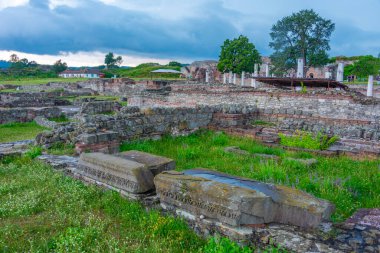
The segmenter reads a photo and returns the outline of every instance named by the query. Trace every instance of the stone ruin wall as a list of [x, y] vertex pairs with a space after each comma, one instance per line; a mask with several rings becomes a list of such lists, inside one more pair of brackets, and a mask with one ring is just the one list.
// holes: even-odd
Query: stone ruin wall
[[3, 92], [5, 93], [0, 93], [0, 107], [14, 108], [17, 107], [42, 107], [62, 105], [67, 105], [68, 102], [58, 98], [62, 95], [62, 92], [48, 92], [44, 93], [28, 92], [7, 93]]
[[233, 107], [239, 107], [239, 105], [246, 105], [256, 107], [258, 112], [251, 120], [261, 120], [275, 123], [280, 129], [287, 130], [301, 129], [314, 132], [323, 131], [329, 134], [351, 139], [362, 139], [370, 141], [380, 141], [380, 103], [365, 104], [349, 96], [338, 95], [314, 94], [303, 94], [287, 92], [275, 93], [248, 91], [224, 92], [223, 91], [213, 92], [206, 92], [201, 91], [191, 91], [173, 92], [168, 96], [151, 96], [133, 97], [129, 99], [129, 105], [135, 105], [144, 107], [165, 106], [170, 106], [175, 107], [179, 106], [216, 105], [227, 104]]
[[46, 108], [20, 108], [4, 109], [0, 109], [0, 124], [2, 124], [14, 122], [27, 122], [31, 121], [37, 117], [39, 116], [41, 117], [48, 118], [59, 117], [62, 113], [60, 109], [56, 107], [48, 107]]
[[97, 114], [112, 113], [120, 110], [121, 106], [120, 103], [112, 101], [93, 101], [89, 102], [82, 102], [81, 104], [81, 108], [79, 112], [81, 114]]
[[80, 153], [89, 150], [94, 150], [112, 153], [118, 150], [121, 141], [135, 140], [140, 139], [155, 139], [167, 134], [175, 135], [186, 134], [208, 126], [212, 119], [213, 115], [214, 109], [209, 107], [189, 108], [178, 108], [162, 107], [141, 109], [137, 107], [124, 107], [114, 115], [82, 115], [77, 118], [80, 122], [73, 122], [56, 128], [50, 132], [41, 134], [36, 138], [37, 144], [49, 146], [57, 142], [76, 144], [77, 151]]
[[111, 79], [94, 79], [86, 81], [80, 82], [78, 82], [78, 86], [83, 89], [89, 89], [95, 92], [101, 93], [112, 94], [116, 95], [116, 94], [120, 95], [120, 93], [128, 93], [128, 91], [132, 89], [133, 90], [140, 88], [134, 84], [136, 84], [134, 80], [127, 78], [113, 78]]

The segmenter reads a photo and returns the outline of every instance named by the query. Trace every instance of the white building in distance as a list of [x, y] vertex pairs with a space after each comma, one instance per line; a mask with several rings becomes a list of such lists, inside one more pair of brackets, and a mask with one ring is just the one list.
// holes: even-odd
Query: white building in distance
[[104, 76], [103, 72], [102, 74], [98, 69], [87, 69], [75, 70], [71, 70], [67, 69], [59, 74], [59, 77], [68, 78], [103, 78]]

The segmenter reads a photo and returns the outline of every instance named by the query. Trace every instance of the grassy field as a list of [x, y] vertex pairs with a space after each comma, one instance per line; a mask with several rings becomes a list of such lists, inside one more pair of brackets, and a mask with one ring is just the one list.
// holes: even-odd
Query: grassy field
[[22, 85], [31, 85], [46, 84], [50, 82], [71, 82], [84, 81], [89, 79], [83, 78], [41, 78], [39, 79], [21, 78], [17, 80], [10, 80], [12, 81], [6, 80], [1, 80], [0, 78], [0, 84]]
[[[124, 252], [169, 252], [244, 253], [252, 252], [253, 248], [241, 247], [225, 238], [211, 237], [207, 241], [197, 236], [182, 219], [162, 215], [157, 209], [148, 211], [138, 203], [123, 198], [116, 191], [105, 191], [95, 186], [89, 186], [53, 170], [49, 165], [24, 157], [0, 161], [0, 252]], [[263, 252], [283, 252], [276, 248], [272, 247]]]
[[11, 142], [21, 140], [34, 139], [37, 135], [37, 134], [47, 129], [38, 125], [34, 122], [27, 122], [25, 123], [16, 123], [0, 124], [0, 143], [7, 142]]
[[206, 244], [189, 229], [185, 223], [178, 219], [161, 216], [158, 211], [146, 212], [144, 208], [137, 203], [124, 200], [118, 193], [109, 191], [105, 192], [94, 186], [86, 186], [80, 182], [55, 172], [49, 166], [24, 158], [8, 164], [0, 164], [0, 252], [198, 252]]
[[[218, 134], [210, 132], [200, 133], [185, 137], [173, 138], [167, 137], [157, 141], [148, 141], [122, 144], [122, 150], [128, 150], [135, 149], [169, 157], [176, 160], [178, 170], [197, 168], [207, 168], [230, 174], [272, 183], [282, 184], [304, 190], [316, 196], [333, 202], [337, 207], [331, 219], [336, 222], [342, 221], [347, 218], [360, 208], [371, 208], [380, 206], [380, 185], [379, 160], [373, 161], [360, 161], [345, 157], [335, 158], [315, 157], [319, 163], [311, 168], [294, 161], [286, 160], [286, 157], [303, 158], [309, 158], [314, 156], [306, 153], [289, 152], [279, 149], [266, 147], [246, 138], [231, 137], [224, 134]], [[259, 158], [226, 153], [222, 150], [227, 146], [237, 146], [252, 153], [276, 154], [283, 158], [278, 164], [272, 161], [263, 161]]]
[[[54, 171], [50, 167], [25, 156], [21, 158], [0, 161], [0, 252], [212, 252], [216, 253], [229, 252], [251, 252], [253, 249], [241, 248], [227, 239], [216, 240], [211, 237], [207, 242], [195, 235], [182, 220], [168, 216], [163, 216], [157, 211], [146, 211], [140, 204], [126, 200], [114, 191], [104, 191], [94, 186], [86, 186], [81, 182]], [[286, 160], [286, 157], [309, 158], [313, 156], [306, 153], [287, 152], [281, 149], [266, 147], [246, 138], [233, 137], [220, 133], [201, 131], [186, 137], [166, 137], [157, 141], [142, 141], [122, 144], [121, 150], [136, 149], [170, 157], [176, 160], [178, 170], [203, 167], [235, 175], [296, 187], [333, 202], [337, 207], [332, 220], [339, 222], [350, 216], [358, 208], [380, 207], [380, 184], [379, 161], [359, 161], [344, 157], [338, 158], [315, 157], [319, 163], [311, 168], [294, 161]], [[227, 153], [223, 151], [224, 147], [234, 145], [254, 153], [276, 154], [282, 158], [278, 164], [272, 161], [262, 161], [258, 158]], [[267, 252], [279, 252], [279, 249], [271, 249]], [[57, 151], [65, 147], [56, 147]]]

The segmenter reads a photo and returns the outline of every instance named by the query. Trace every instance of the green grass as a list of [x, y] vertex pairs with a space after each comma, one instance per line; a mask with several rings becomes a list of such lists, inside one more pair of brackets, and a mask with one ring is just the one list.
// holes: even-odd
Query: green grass
[[[31, 159], [42, 152], [40, 148], [35, 147], [23, 157], [0, 161], [0, 252], [150, 252], [188, 252], [209, 253], [252, 252], [253, 248], [241, 247], [228, 239], [219, 237], [211, 237], [206, 241], [195, 234], [183, 220], [167, 215], [163, 215], [157, 210], [147, 211], [142, 205], [137, 202], [127, 200], [114, 191], [105, 191], [93, 185], [86, 185], [80, 181], [73, 179], [53, 170], [49, 165]], [[271, 247], [266, 252], [280, 252], [277, 248]]]
[[280, 133], [279, 134], [280, 140], [280, 144], [285, 146], [316, 150], [325, 150], [327, 149], [338, 140], [337, 136], [328, 137], [330, 136], [323, 134], [320, 131], [316, 134], [304, 131], [302, 131], [296, 130], [294, 134], [290, 136]]
[[58, 117], [53, 117], [48, 119], [51, 121], [53, 121], [59, 123], [70, 122], [70, 119], [65, 116], [67, 115], [63, 114], [62, 114]]
[[48, 154], [55, 155], [71, 155], [71, 156], [75, 155], [75, 146], [70, 144], [66, 144], [58, 142], [56, 143], [54, 143], [50, 148], [45, 150]]
[[[329, 158], [314, 156], [308, 153], [289, 152], [276, 148], [268, 148], [249, 139], [229, 136], [210, 132], [201, 132], [185, 137], [172, 138], [166, 137], [158, 141], [148, 141], [128, 143], [123, 143], [121, 150], [139, 150], [169, 157], [175, 159], [178, 171], [195, 168], [207, 168], [230, 174], [267, 182], [291, 186], [304, 190], [316, 196], [333, 202], [336, 206], [336, 210], [332, 217], [333, 221], [342, 221], [347, 218], [360, 208], [372, 208], [380, 206], [380, 185], [379, 160], [373, 161], [361, 161], [343, 157]], [[271, 161], [263, 161], [256, 157], [244, 156], [226, 153], [222, 150], [227, 146], [237, 146], [252, 153], [262, 153], [278, 155], [282, 157], [306, 158], [315, 157], [318, 161], [317, 165], [310, 167], [303, 165], [296, 161], [282, 160], [278, 163]]]
[[1, 92], [4, 93], [12, 93], [25, 92], [23, 90], [9, 89], [2, 89], [1, 91], [0, 89], [0, 94]]
[[25, 123], [16, 123], [0, 124], [0, 143], [5, 142], [10, 142], [22, 140], [32, 139], [36, 137], [39, 133], [48, 129], [38, 125], [34, 122], [27, 122]]
[[96, 101], [106, 100], [109, 101], [119, 101], [119, 97], [117, 96], [109, 96], [98, 95], [94, 96], [63, 96], [59, 98], [66, 100], [67, 100], [71, 102], [74, 102], [74, 100], [77, 100], [85, 98], [92, 98]]
[[0, 252], [198, 252], [207, 243], [201, 239], [181, 220], [168, 216], [163, 216], [157, 211], [147, 212], [140, 204], [126, 200], [117, 193], [112, 191], [104, 191], [94, 186], [86, 186], [82, 182], [72, 179], [54, 171], [48, 166], [25, 157], [8, 164], [0, 164]]
[[260, 120], [255, 120], [251, 122], [252, 125], [261, 126], [266, 126], [270, 127], [271, 126], [275, 126], [275, 124], [274, 123]]
[[[126, 200], [114, 191], [104, 191], [94, 186], [89, 186], [52, 170], [50, 166], [31, 159], [40, 153], [41, 149], [37, 147], [32, 149], [23, 157], [0, 162], [0, 252], [210, 252], [250, 252], [248, 248], [241, 248], [225, 238], [210, 238], [207, 242], [199, 238], [182, 220], [168, 216], [163, 216], [157, 211], [147, 211], [138, 203]], [[358, 161], [346, 157], [328, 158], [315, 156], [319, 163], [312, 167], [306, 167], [294, 161], [281, 160], [278, 164], [273, 161], [262, 161], [258, 158], [227, 153], [222, 150], [227, 146], [238, 146], [253, 153], [277, 154], [281, 157], [309, 158], [314, 156], [307, 153], [288, 152], [278, 148], [268, 148], [247, 138], [233, 137], [220, 133], [201, 131], [186, 137], [166, 137], [157, 141], [142, 141], [122, 144], [121, 150], [134, 149], [170, 157], [176, 160], [178, 171], [199, 167], [212, 169], [231, 174], [268, 182], [297, 187], [322, 198], [327, 199], [336, 204], [337, 209], [333, 216], [333, 221], [342, 221], [359, 208], [371, 208], [380, 206], [380, 184], [379, 161]], [[280, 252], [280, 250], [272, 248], [268, 252]], [[56, 150], [64, 148], [57, 146]]]
[[85, 81], [89, 79], [83, 78], [19, 78], [21, 79], [13, 80], [1, 80], [0, 78], [0, 84], [22, 85], [31, 85], [46, 84], [50, 82], [70, 82]]

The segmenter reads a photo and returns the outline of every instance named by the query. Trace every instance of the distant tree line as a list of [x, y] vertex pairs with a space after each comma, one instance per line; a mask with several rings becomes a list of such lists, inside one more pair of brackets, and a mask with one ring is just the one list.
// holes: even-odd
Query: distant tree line
[[5, 78], [22, 78], [26, 77], [41, 78], [50, 78], [57, 77], [59, 73], [67, 69], [67, 64], [61, 60], [56, 61], [53, 65], [43, 65], [39, 64], [35, 61], [30, 61], [25, 58], [19, 58], [15, 53], [10, 56], [9, 64], [10, 63], [9, 67], [5, 70], [0, 71], [0, 77]]

